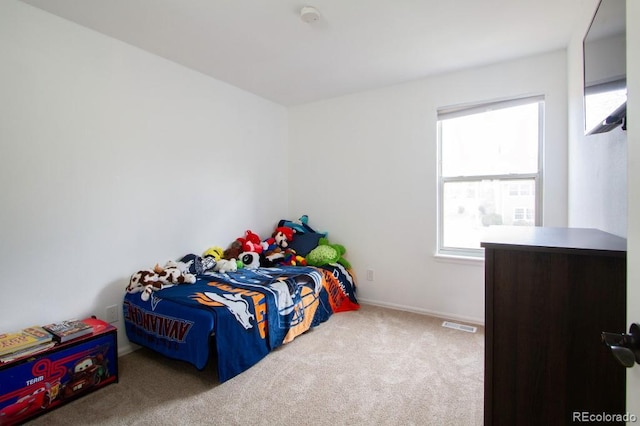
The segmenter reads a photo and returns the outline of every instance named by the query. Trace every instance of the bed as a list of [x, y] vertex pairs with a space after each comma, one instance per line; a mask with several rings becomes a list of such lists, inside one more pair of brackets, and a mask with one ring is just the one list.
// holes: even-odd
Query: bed
[[260, 267], [256, 269], [240, 269], [235, 272], [210, 272], [196, 274], [196, 283], [177, 285], [156, 291], [145, 301], [138, 293], [127, 293], [124, 298], [123, 307], [126, 335], [131, 342], [151, 349], [171, 358], [187, 361], [202, 370], [212, 354], [216, 357], [219, 382], [225, 382], [256, 364], [274, 349], [293, 340], [306, 331], [326, 321], [334, 313], [358, 309], [355, 278], [349, 269], [337, 263], [317, 267], [293, 266]]

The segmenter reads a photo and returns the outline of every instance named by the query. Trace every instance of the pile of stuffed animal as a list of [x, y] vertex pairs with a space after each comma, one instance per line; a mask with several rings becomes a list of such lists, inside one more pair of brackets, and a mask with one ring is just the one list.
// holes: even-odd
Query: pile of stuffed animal
[[126, 289], [130, 293], [134, 293], [141, 292], [141, 299], [147, 301], [153, 291], [178, 284], [190, 284], [195, 283], [196, 279], [195, 275], [189, 273], [179, 266], [178, 262], [168, 261], [163, 268], [157, 264], [153, 269], [148, 269], [139, 271], [133, 274]]
[[177, 261], [169, 261], [161, 268], [158, 264], [152, 269], [138, 271], [132, 275], [126, 290], [130, 293], [142, 292], [141, 299], [147, 301], [152, 292], [173, 285], [195, 283], [197, 275], [210, 271], [221, 273], [234, 272], [241, 268], [254, 269], [261, 267], [270, 267], [282, 265], [320, 266], [334, 263], [338, 263], [349, 269], [351, 265], [343, 256], [347, 250], [342, 245], [329, 243], [326, 232], [318, 233], [308, 225], [308, 218], [305, 214], [297, 222], [281, 220], [269, 238], [263, 240], [255, 233], [249, 230], [232, 242], [227, 249], [217, 246], [210, 247], [201, 255], [189, 254]]

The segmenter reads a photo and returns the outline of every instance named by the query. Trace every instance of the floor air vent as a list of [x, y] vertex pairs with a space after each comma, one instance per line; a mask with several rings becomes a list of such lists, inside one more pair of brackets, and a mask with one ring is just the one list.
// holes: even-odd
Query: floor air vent
[[443, 327], [450, 328], [467, 332], [471, 333], [475, 333], [477, 330], [477, 328], [472, 326], [455, 323], [454, 322], [444, 321], [442, 324]]

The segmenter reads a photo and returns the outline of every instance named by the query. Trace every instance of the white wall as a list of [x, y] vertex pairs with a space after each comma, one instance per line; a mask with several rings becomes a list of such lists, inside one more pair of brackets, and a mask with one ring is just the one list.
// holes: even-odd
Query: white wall
[[[249, 228], [260, 234], [271, 232], [276, 221], [288, 213], [286, 160], [287, 117], [285, 108], [14, 0], [0, 1], [0, 212], [0, 287], [0, 330], [11, 331], [29, 325], [95, 314], [103, 317], [105, 306], [120, 304], [130, 273], [191, 252], [200, 253], [211, 245], [225, 246]], [[121, 350], [129, 344], [120, 332]]]
[[569, 135], [569, 225], [573, 227], [595, 228], [624, 237], [627, 235], [627, 134], [619, 127], [608, 133], [584, 136], [583, 78], [583, 52], [582, 41], [598, 4], [598, 0], [590, 0], [583, 3], [581, 10], [575, 12], [582, 16], [567, 50], [568, 57]]
[[[580, 10], [582, 26], [577, 28], [568, 50], [570, 179], [569, 220], [571, 226], [595, 227], [627, 238], [627, 323], [640, 322], [640, 220], [640, 162], [640, 127], [638, 123], [640, 107], [640, 23], [640, 4], [635, 0], [626, 0], [627, 26], [626, 49], [628, 96], [628, 129], [625, 133], [619, 128], [606, 134], [583, 137], [582, 81], [582, 38], [597, 7], [598, 0], [588, 0]], [[640, 366], [627, 371], [627, 412], [640, 416]]]
[[[640, 322], [640, 219], [640, 165], [640, 24], [640, 3], [636, 0], [627, 0], [627, 68], [628, 90], [628, 114], [630, 118], [628, 128], [628, 215], [630, 219], [628, 226], [628, 246], [627, 315], [628, 322]], [[627, 411], [640, 416], [640, 365], [627, 371]]]
[[[437, 145], [436, 134], [437, 108], [528, 95], [542, 94], [546, 95], [544, 221], [546, 226], [565, 226], [567, 218], [566, 77], [566, 55], [564, 50], [538, 56], [380, 89], [290, 108], [290, 212], [310, 215], [310, 222], [330, 231], [330, 240], [346, 245], [348, 257], [354, 266], [360, 282], [359, 294], [362, 301], [482, 323], [484, 319], [484, 271], [482, 262], [459, 262], [435, 258], [436, 240]], [[374, 269], [374, 282], [365, 279], [365, 269]]]

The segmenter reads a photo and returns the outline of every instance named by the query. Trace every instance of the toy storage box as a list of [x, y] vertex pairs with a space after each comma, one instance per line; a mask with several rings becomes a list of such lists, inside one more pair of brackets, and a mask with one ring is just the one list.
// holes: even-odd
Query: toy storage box
[[13, 425], [39, 415], [111, 383], [118, 382], [117, 329], [104, 321], [90, 319], [95, 328], [93, 333], [68, 342], [56, 345], [48, 350], [32, 356], [6, 364], [0, 364], [0, 426]]

